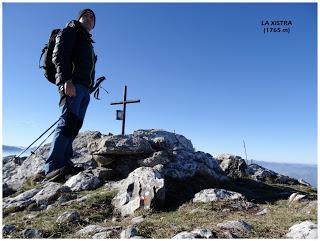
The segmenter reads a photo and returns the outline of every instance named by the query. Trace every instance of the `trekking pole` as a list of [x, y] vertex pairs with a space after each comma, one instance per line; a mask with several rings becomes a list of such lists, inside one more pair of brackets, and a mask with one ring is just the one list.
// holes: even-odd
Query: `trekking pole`
[[[62, 115], [58, 118], [58, 120], [56, 121], [44, 132], [33, 142], [17, 156], [16, 156], [13, 158], [18, 158], [24, 153], [36, 142], [45, 134], [54, 126], [57, 124], [60, 119]], [[99, 89], [100, 84], [106, 79], [104, 76], [97, 78], [95, 86], [90, 90], [90, 94]], [[34, 154], [36, 150], [40, 147], [49, 136], [51, 136], [54, 131], [52, 131], [48, 137], [39, 145], [35, 151], [34, 151], [30, 153]]]
[[14, 157], [17, 158], [18, 158], [24, 153], [37, 141], [46, 133], [58, 122], [60, 118], [53, 124], [44, 132], [33, 142], [24, 150], [17, 156]]
[[56, 130], [54, 130], [44, 139], [45, 140], [41, 142], [37, 148], [33, 151], [31, 151], [31, 155], [34, 155], [35, 153], [42, 145], [54, 132]]

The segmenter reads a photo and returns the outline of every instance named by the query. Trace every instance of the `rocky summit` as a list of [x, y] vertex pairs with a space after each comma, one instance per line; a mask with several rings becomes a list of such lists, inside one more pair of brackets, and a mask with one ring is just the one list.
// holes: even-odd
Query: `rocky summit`
[[61, 182], [45, 181], [41, 176], [44, 163], [49, 151], [49, 145], [45, 145], [32, 155], [26, 158], [16, 158], [12, 156], [3, 158], [3, 238], [223, 238], [316, 238], [317, 230], [317, 191], [305, 183], [255, 164], [249, 164], [239, 156], [224, 154], [214, 157], [207, 153], [195, 150], [191, 141], [182, 135], [158, 129], [138, 130], [128, 135], [106, 135], [96, 131], [81, 132], [73, 143], [74, 154], [71, 161], [83, 170]]

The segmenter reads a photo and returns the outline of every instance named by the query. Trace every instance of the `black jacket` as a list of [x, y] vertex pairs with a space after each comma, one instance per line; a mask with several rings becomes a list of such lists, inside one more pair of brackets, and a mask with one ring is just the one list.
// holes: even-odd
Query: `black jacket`
[[67, 27], [61, 30], [58, 34], [56, 38], [56, 43], [55, 47], [53, 51], [52, 60], [55, 65], [57, 71], [56, 76], [56, 83], [60, 85], [71, 79], [74, 83], [78, 83], [90, 88], [94, 85], [95, 71], [95, 64], [98, 57], [95, 55], [92, 43], [95, 43], [91, 38], [92, 35], [90, 34], [82, 27], [80, 22], [73, 20], [67, 24]]

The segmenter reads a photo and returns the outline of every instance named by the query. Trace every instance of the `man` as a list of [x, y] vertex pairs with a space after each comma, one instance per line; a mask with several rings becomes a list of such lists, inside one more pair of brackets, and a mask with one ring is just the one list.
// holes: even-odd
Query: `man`
[[96, 20], [94, 12], [90, 9], [84, 9], [79, 12], [78, 21], [74, 20], [68, 23], [66, 28], [60, 31], [56, 38], [56, 44], [53, 53], [53, 62], [56, 68], [56, 82], [59, 86], [61, 96], [60, 103], [60, 107], [62, 107], [62, 115], [55, 130], [54, 136], [49, 154], [44, 166], [46, 178], [46, 180], [54, 181], [63, 180], [66, 174], [74, 174], [79, 171], [70, 160], [73, 154], [72, 143], [78, 134], [83, 122], [90, 99], [90, 90], [93, 86], [94, 82], [96, 56], [93, 49], [91, 36], [90, 32], [94, 28]]

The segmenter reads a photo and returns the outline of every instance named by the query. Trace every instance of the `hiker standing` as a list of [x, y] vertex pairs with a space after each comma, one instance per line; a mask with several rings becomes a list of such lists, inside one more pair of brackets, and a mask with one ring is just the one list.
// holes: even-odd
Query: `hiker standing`
[[73, 153], [72, 144], [82, 126], [85, 115], [90, 99], [90, 89], [94, 86], [95, 64], [97, 59], [92, 45], [94, 42], [90, 33], [94, 27], [96, 22], [96, 18], [94, 12], [90, 9], [84, 9], [79, 12], [78, 21], [74, 20], [68, 23], [66, 28], [63, 29], [57, 34], [56, 41], [52, 56], [52, 61], [54, 64], [57, 72], [55, 76], [61, 94], [60, 105], [62, 113], [55, 131], [49, 154], [44, 166], [46, 179], [52, 181], [60, 179], [69, 174], [74, 174], [79, 171], [73, 164], [71, 160]]

